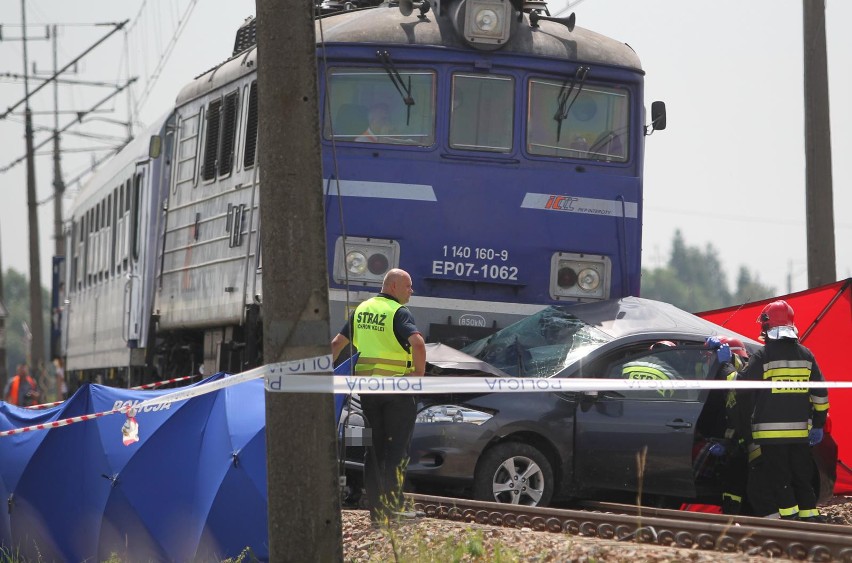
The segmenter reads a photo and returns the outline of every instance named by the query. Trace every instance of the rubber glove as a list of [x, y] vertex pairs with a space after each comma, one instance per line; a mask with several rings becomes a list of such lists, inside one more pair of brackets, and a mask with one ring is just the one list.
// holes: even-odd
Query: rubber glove
[[808, 438], [810, 446], [814, 446], [818, 444], [822, 441], [824, 436], [824, 432], [822, 428], [812, 428], [809, 432]]
[[727, 450], [726, 445], [720, 442], [715, 442], [709, 447], [708, 452], [709, 454], [715, 457], [719, 457], [724, 456]]
[[717, 349], [722, 345], [719, 339], [716, 337], [711, 336], [711, 337], [706, 338], [705, 345], [708, 348], [713, 350]]
[[719, 346], [716, 352], [718, 361], [721, 363], [731, 362], [732, 358], [732, 354], [730, 348], [728, 344], [723, 344]]

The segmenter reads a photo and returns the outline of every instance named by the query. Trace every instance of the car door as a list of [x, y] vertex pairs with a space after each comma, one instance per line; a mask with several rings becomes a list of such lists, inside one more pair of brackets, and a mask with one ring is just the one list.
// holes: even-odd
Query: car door
[[[579, 490], [602, 489], [620, 491], [635, 491], [641, 489], [644, 493], [656, 495], [691, 496], [695, 494], [692, 459], [696, 423], [701, 412], [706, 391], [648, 389], [627, 392], [604, 391], [582, 394], [577, 407], [575, 433], [575, 484]], [[602, 361], [583, 373], [585, 377], [648, 379], [674, 378], [688, 380], [705, 379], [708, 367], [705, 362], [706, 351], [696, 346], [691, 348], [669, 348], [630, 356]], [[634, 367], [642, 364], [661, 366], [637, 372]]]

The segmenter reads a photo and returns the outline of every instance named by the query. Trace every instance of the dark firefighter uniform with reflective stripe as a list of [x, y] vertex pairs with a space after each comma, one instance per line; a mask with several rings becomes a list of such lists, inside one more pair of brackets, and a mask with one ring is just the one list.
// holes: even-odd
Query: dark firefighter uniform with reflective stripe
[[[755, 512], [761, 516], [778, 514], [782, 517], [812, 518], [819, 515], [816, 505], [816, 495], [812, 485], [814, 463], [808, 440], [810, 427], [821, 428], [825, 425], [829, 405], [827, 389], [801, 387], [782, 389], [757, 389], [747, 395], [752, 399], [751, 434], [753, 445], [759, 447], [760, 455], [752, 464], [749, 480], [749, 496]], [[741, 379], [759, 381], [825, 381], [812, 353], [793, 338], [767, 339], [766, 345], [751, 357], [747, 367], [740, 375]]]
[[[721, 479], [723, 487], [722, 502], [722, 510], [724, 514], [740, 514], [744, 497], [747, 490], [748, 460], [749, 414], [737, 401], [739, 394], [732, 389], [725, 393], [725, 425], [724, 436], [730, 445], [729, 450], [722, 469]], [[727, 362], [721, 365], [716, 379], [724, 379], [730, 381], [736, 380], [738, 371], [745, 367], [742, 359], [738, 356], [734, 355], [732, 359], [734, 366]]]
[[[362, 410], [370, 428], [370, 440], [365, 450], [364, 469], [365, 485], [372, 521], [379, 523], [384, 522], [402, 508], [401, 484], [398, 479], [403, 476], [408, 454], [408, 448], [415, 423], [416, 405], [414, 396], [402, 394], [365, 394], [360, 397]], [[347, 325], [339, 332], [351, 341], [359, 353], [355, 369], [356, 375], [388, 377], [405, 375], [414, 371], [409, 337], [419, 332], [410, 311], [389, 295], [380, 293], [357, 306]]]

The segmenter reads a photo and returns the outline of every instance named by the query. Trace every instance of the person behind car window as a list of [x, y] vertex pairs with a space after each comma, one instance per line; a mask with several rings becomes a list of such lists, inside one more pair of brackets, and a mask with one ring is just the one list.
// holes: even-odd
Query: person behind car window
[[390, 131], [390, 111], [387, 103], [377, 103], [370, 108], [368, 114], [368, 126], [364, 132], [354, 139], [358, 142], [368, 142], [375, 143], [387, 141], [387, 137]]
[[[751, 505], [757, 516], [825, 522], [816, 506], [817, 499], [812, 483], [814, 464], [811, 449], [823, 439], [823, 431], [829, 408], [827, 388], [792, 387], [784, 389], [756, 389], [745, 395], [751, 399], [751, 439], [760, 449], [760, 456], [750, 462], [748, 491]], [[799, 343], [793, 309], [786, 301], [778, 300], [767, 305], [757, 319], [766, 345], [753, 354], [745, 369], [737, 373], [739, 379], [754, 381], [801, 382], [823, 382], [824, 378], [811, 351]], [[725, 353], [722, 345], [719, 353]]]
[[[637, 380], [669, 380], [678, 379], [676, 372], [669, 364], [654, 355], [649, 355], [636, 360], [625, 363], [622, 367], [622, 377], [626, 379]], [[654, 343], [650, 346], [649, 350], [657, 350], [676, 347], [675, 343], [667, 340], [663, 340]], [[657, 392], [664, 397], [669, 397], [673, 395], [672, 389], [658, 389]]]
[[[748, 448], [750, 444], [750, 414], [737, 403], [738, 393], [734, 390], [711, 390], [696, 426], [699, 434], [708, 438], [708, 453], [720, 460], [719, 478], [722, 486], [722, 514], [741, 514], [747, 488], [748, 466]], [[748, 353], [742, 341], [731, 337], [707, 337], [706, 342], [708, 358], [716, 368], [715, 373], [712, 379], [732, 381], [736, 379], [738, 371], [743, 369], [748, 361]], [[727, 347], [727, 351], [718, 352], [723, 345]], [[721, 354], [723, 361], [716, 359]], [[728, 350], [731, 354], [728, 359]]]
[[[402, 269], [392, 269], [385, 275], [380, 293], [362, 303], [356, 308], [349, 321], [331, 341], [332, 355], [335, 359], [351, 341], [360, 354], [355, 365], [355, 376], [398, 377], [408, 375], [422, 377], [425, 373], [425, 342], [406, 304], [413, 293], [411, 276]], [[405, 471], [408, 449], [415, 423], [416, 407], [414, 396], [406, 394], [365, 394], [360, 397], [361, 407], [370, 429], [370, 441], [366, 448], [364, 468], [365, 487], [370, 508], [371, 521], [376, 525], [404, 516], [398, 471]]]

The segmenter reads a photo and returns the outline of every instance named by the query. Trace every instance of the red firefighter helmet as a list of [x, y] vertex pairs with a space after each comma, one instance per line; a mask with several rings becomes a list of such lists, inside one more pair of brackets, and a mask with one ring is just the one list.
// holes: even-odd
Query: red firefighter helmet
[[664, 347], [676, 347], [676, 344], [674, 342], [667, 340], [663, 340], [656, 342], [649, 347], [650, 351]]
[[790, 305], [784, 300], [778, 300], [766, 305], [759, 316], [756, 322], [760, 323], [762, 332], [771, 338], [788, 337], [797, 337], [794, 321], [794, 311]]
[[743, 342], [739, 339], [731, 337], [723, 336], [717, 337], [721, 343], [729, 346], [731, 352], [739, 356], [744, 359], [748, 359], [748, 353]]

